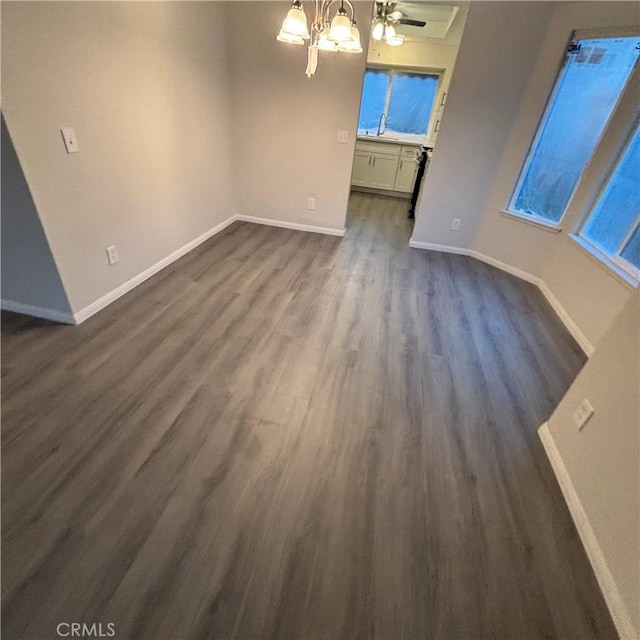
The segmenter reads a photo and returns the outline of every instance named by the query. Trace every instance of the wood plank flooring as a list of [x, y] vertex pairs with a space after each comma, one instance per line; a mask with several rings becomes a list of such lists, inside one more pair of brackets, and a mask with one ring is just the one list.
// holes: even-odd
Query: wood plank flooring
[[354, 193], [345, 239], [238, 222], [77, 328], [2, 313], [2, 637], [50, 640], [60, 622], [114, 623], [117, 639], [445, 639], [614, 638], [616, 633], [536, 432], [585, 361], [582, 353], [536, 288], [470, 258], [409, 249], [405, 201]]

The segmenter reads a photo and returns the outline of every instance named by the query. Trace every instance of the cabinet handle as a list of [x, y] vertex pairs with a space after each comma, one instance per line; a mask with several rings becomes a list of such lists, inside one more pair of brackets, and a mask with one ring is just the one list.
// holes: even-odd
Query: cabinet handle
[[447, 92], [443, 92], [443, 93], [440, 105], [441, 107], [444, 106], [447, 95]]
[[369, 166], [371, 166], [372, 158], [370, 155], [369, 159], [369, 163], [368, 161]]
[[373, 166], [375, 167], [376, 158], [374, 156], [373, 159]]
[[437, 120], [437, 121], [434, 128], [434, 133], [437, 133], [439, 129], [441, 120]]
[[405, 161], [401, 160], [400, 163], [400, 168], [401, 170], [403, 166], [403, 162]]

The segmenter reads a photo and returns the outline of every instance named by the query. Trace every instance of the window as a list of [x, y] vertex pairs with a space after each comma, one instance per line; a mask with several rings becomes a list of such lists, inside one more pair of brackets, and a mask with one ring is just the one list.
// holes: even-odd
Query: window
[[359, 135], [377, 135], [379, 131], [388, 135], [418, 136], [423, 137], [427, 134], [439, 78], [439, 76], [380, 69], [368, 69], [365, 74], [358, 128]]
[[531, 217], [543, 222], [557, 223], [561, 220], [586, 164], [594, 151], [638, 58], [637, 37], [577, 38], [571, 46], [524, 165], [508, 208], [509, 212]]
[[621, 268], [638, 278], [640, 274], [640, 129], [636, 129], [600, 196], [580, 232], [580, 237], [589, 244], [589, 248], [595, 249], [596, 255], [603, 254]]

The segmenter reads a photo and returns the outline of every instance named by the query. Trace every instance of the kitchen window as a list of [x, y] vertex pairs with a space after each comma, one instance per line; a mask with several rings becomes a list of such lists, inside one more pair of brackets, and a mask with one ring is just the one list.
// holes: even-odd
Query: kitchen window
[[640, 276], [640, 129], [636, 128], [633, 134], [597, 200], [593, 209], [580, 230], [578, 240], [582, 246], [604, 261], [615, 266], [634, 277], [636, 282]]
[[507, 209], [509, 213], [548, 225], [557, 225], [563, 217], [584, 169], [592, 155], [605, 129], [630, 76], [638, 57], [638, 37], [625, 37], [575, 38], [568, 48], [563, 67], [558, 77]]
[[389, 137], [399, 136], [405, 138], [415, 137], [423, 140], [428, 131], [438, 87], [439, 75], [370, 68], [365, 73], [358, 129], [358, 135], [385, 135]]

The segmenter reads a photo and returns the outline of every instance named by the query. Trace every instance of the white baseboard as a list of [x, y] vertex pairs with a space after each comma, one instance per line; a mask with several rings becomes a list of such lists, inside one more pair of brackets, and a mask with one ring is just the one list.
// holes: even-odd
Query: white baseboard
[[4, 310], [54, 321], [66, 324], [76, 324], [73, 314], [56, 310], [41, 307], [3, 299], [0, 302], [0, 307]]
[[214, 227], [161, 260], [79, 311], [72, 316], [76, 324], [79, 324], [95, 314], [128, 292], [189, 252], [199, 245], [226, 228], [236, 220], [236, 216], [232, 216]]
[[497, 259], [493, 257], [474, 250], [470, 253], [473, 257], [479, 260], [533, 284], [539, 287], [541, 282], [540, 278]]
[[98, 312], [128, 292], [186, 254], [236, 221], [241, 221], [296, 230], [339, 236], [344, 236], [346, 230], [340, 229], [328, 228], [243, 215], [234, 215], [229, 218], [169, 255], [76, 313], [71, 318], [70, 323], [79, 324]]
[[403, 199], [410, 200], [412, 196], [412, 192], [405, 192], [365, 187], [353, 186], [352, 184], [351, 189], [352, 192], [364, 193], [389, 197], [392, 197], [398, 199]]
[[549, 303], [563, 322], [569, 331], [587, 355], [591, 357], [595, 349], [591, 343], [573, 320], [545, 282], [541, 280], [539, 287]]
[[427, 242], [415, 241], [412, 236], [409, 241], [409, 246], [413, 248], [450, 253], [460, 255], [471, 255], [472, 251], [466, 248], [430, 243]]
[[553, 293], [544, 280], [540, 278], [487, 255], [476, 251], [472, 251], [471, 255], [476, 258], [535, 285], [539, 288], [556, 313], [564, 323], [566, 327], [585, 353], [590, 357], [594, 351], [594, 347]]
[[235, 220], [276, 227], [322, 234], [343, 237], [345, 234], [345, 229], [340, 229], [317, 226], [272, 219], [257, 217], [240, 214], [233, 217]]
[[601, 548], [567, 470], [551, 433], [547, 421], [538, 428], [538, 433], [551, 464], [587, 554], [619, 635], [624, 640], [634, 640], [640, 637], [633, 623], [614, 578], [611, 573]]
[[594, 351], [594, 347], [544, 281], [540, 278], [497, 259], [477, 251], [459, 247], [416, 241], [411, 238], [409, 242], [410, 247], [470, 256], [493, 266], [533, 284], [538, 287], [573, 337], [578, 343], [587, 356], [591, 356]]
[[[108, 293], [74, 314], [66, 314], [56, 311], [9, 301], [2, 301], [2, 308], [69, 324], [79, 324], [116, 300], [234, 222], [240, 221], [295, 230], [317, 233], [341, 237], [345, 235], [345, 229], [330, 228], [245, 215], [240, 214], [232, 216]], [[538, 278], [489, 256], [476, 251], [464, 248], [417, 241], [411, 238], [409, 244], [414, 248], [471, 256], [532, 283], [538, 286], [570, 332], [588, 356], [592, 355], [594, 348], [545, 283]]]

